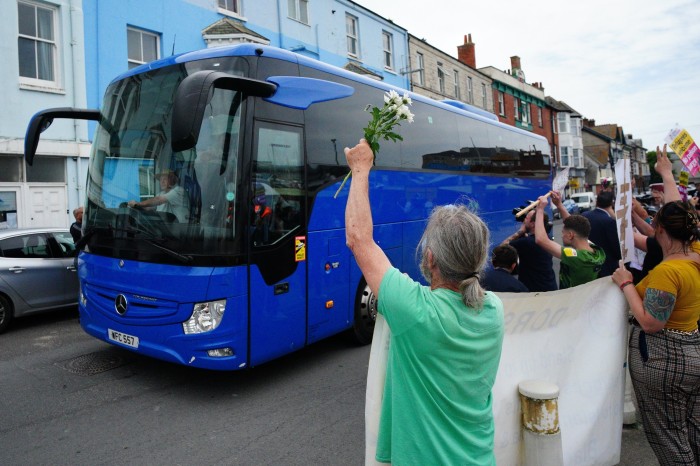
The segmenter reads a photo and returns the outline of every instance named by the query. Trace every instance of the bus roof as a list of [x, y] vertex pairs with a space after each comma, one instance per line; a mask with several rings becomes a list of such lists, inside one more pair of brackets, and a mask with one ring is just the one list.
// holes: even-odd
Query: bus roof
[[183, 53], [141, 65], [130, 70], [116, 77], [112, 82], [113, 83], [134, 75], [182, 63], [220, 57], [235, 56], [262, 56], [299, 64], [320, 71], [329, 73], [385, 91], [394, 90], [400, 94], [408, 94], [412, 100], [418, 101], [491, 124], [513, 132], [519, 133], [542, 141], [549, 148], [546, 137], [501, 122], [493, 118], [493, 114], [485, 110], [448, 100], [444, 101], [437, 101], [425, 96], [394, 86], [361, 75], [290, 51], [271, 46], [256, 44], [246, 43], [227, 46], [216, 47]]

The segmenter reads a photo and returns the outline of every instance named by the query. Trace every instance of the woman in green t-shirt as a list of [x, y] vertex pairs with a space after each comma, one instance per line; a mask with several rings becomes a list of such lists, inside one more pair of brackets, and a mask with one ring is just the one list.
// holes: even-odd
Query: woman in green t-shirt
[[358, 145], [345, 151], [352, 175], [346, 211], [346, 240], [369, 286], [378, 299], [378, 310], [384, 316], [391, 331], [391, 338], [377, 443], [376, 460], [395, 464], [447, 464], [494, 465], [494, 422], [492, 408], [492, 390], [500, 358], [504, 332], [503, 304], [496, 295], [481, 288], [478, 278], [488, 258], [489, 232], [484, 222], [462, 204], [437, 207], [432, 213], [421, 241], [421, 271], [431, 286], [423, 286], [397, 270], [373, 239], [373, 226], [369, 200], [369, 172], [372, 167], [373, 153], [363, 139]]

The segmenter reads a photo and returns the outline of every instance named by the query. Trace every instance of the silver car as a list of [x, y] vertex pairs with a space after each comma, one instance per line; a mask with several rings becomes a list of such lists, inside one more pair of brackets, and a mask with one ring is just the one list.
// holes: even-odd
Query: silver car
[[33, 313], [77, 304], [79, 284], [76, 270], [74, 266], [75, 245], [68, 229], [46, 228], [44, 229], [28, 229], [0, 230], [0, 333], [6, 330], [13, 318]]

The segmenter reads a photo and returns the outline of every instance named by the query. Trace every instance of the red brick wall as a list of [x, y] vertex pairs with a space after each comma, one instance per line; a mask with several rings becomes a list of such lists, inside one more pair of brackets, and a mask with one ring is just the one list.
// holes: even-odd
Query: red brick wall
[[[552, 118], [556, 118], [556, 114], [550, 107], [546, 106], [542, 108], [542, 127], [539, 126], [537, 111], [538, 105], [530, 104], [532, 132], [545, 137], [548, 141], [550, 149], [552, 152], [552, 160], [558, 162], [558, 154], [554, 154], [554, 148], [558, 149], [558, 135], [552, 132]], [[508, 124], [515, 127], [514, 104], [515, 97], [507, 93], [504, 93], [505, 118], [499, 112], [498, 99], [499, 91], [493, 88], [494, 108], [494, 112], [498, 117], [501, 122]]]

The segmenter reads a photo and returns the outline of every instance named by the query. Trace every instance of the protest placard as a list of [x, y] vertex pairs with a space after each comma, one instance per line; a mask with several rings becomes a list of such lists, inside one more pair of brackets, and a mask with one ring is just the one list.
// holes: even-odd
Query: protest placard
[[634, 246], [634, 234], [631, 214], [633, 199], [629, 159], [619, 159], [615, 166], [615, 173], [617, 189], [617, 194], [615, 200], [615, 210], [621, 254], [623, 262], [639, 263], [636, 256], [636, 250]]
[[679, 157], [692, 176], [695, 176], [700, 170], [700, 150], [690, 135], [686, 130], [677, 126], [669, 132], [665, 139], [665, 141], [669, 146]]

